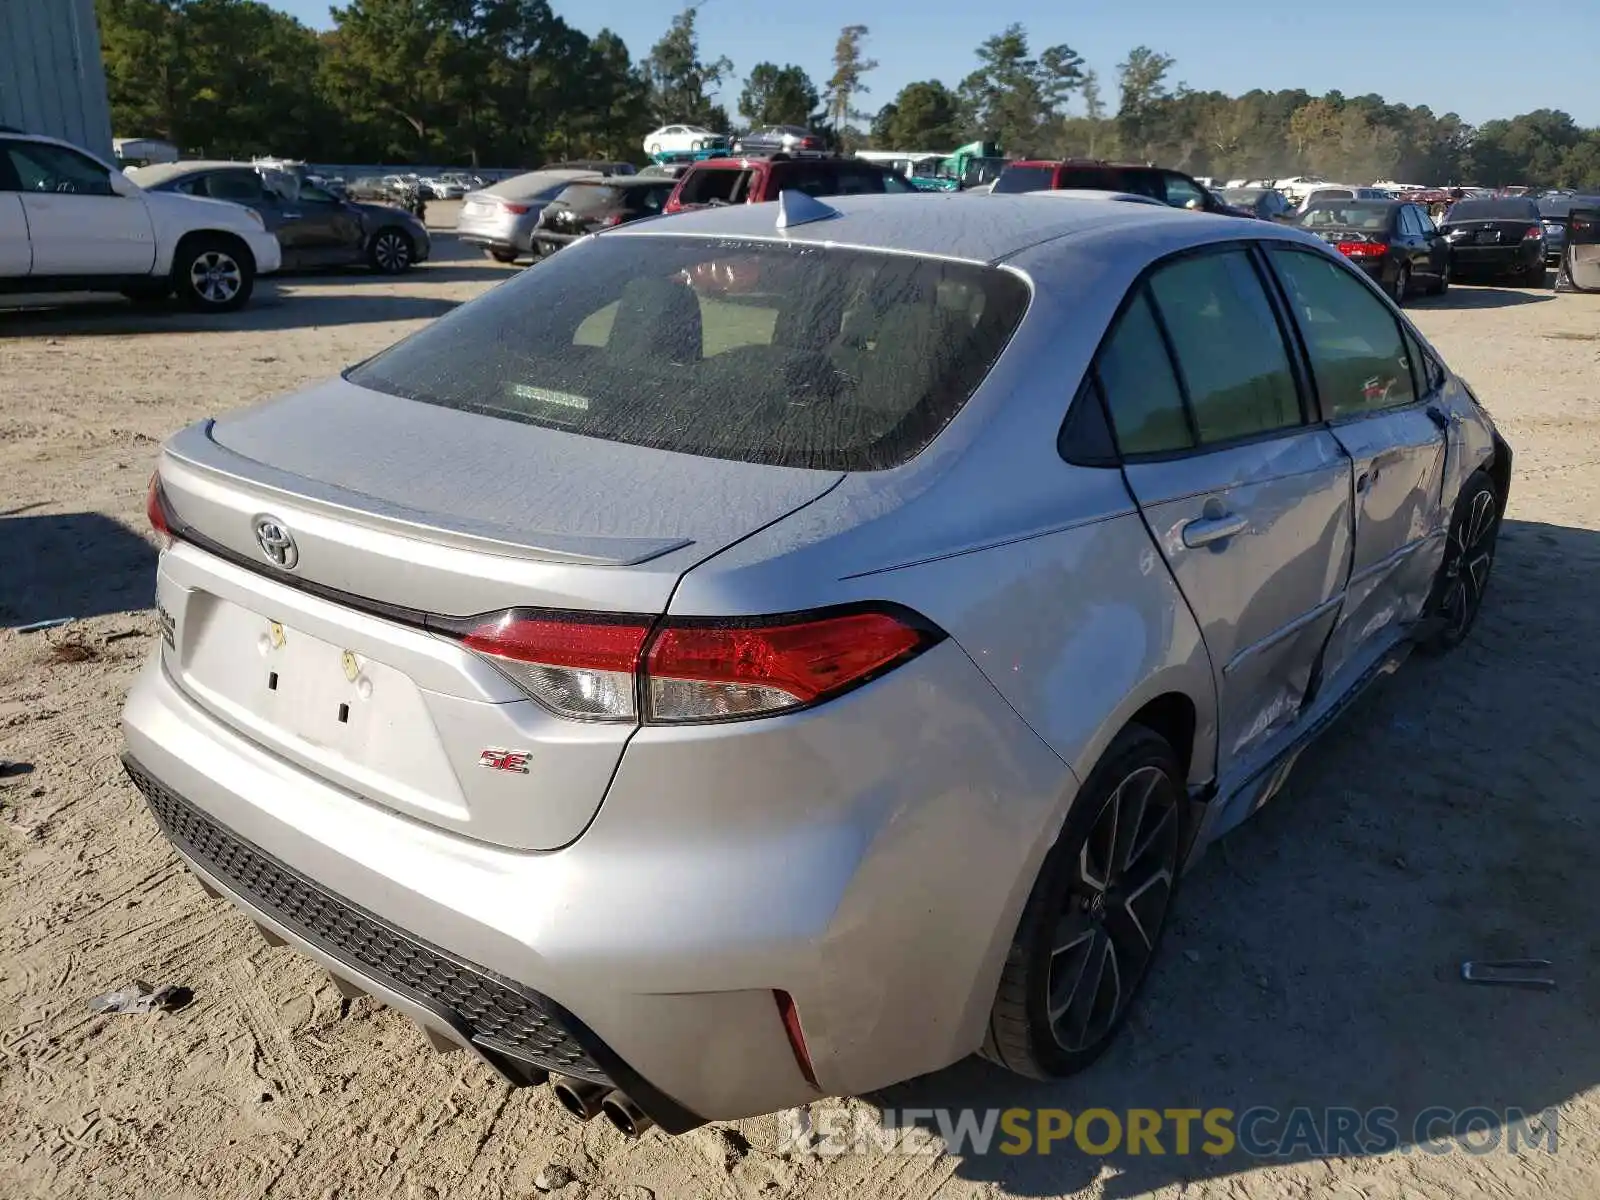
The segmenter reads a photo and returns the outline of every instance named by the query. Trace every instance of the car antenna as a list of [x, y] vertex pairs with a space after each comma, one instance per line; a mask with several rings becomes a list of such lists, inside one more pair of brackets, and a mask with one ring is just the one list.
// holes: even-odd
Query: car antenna
[[777, 211], [776, 228], [781, 230], [800, 225], [840, 217], [842, 213], [806, 193], [793, 189], [784, 189], [779, 195], [776, 204]]

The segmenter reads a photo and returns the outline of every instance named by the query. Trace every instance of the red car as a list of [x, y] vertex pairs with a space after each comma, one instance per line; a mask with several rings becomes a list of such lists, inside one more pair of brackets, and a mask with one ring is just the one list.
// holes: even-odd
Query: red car
[[792, 188], [814, 196], [859, 194], [912, 193], [917, 190], [897, 171], [855, 158], [794, 158], [777, 153], [771, 156], [705, 160], [692, 164], [681, 176], [663, 212], [670, 213], [717, 204], [757, 203], [776, 200], [781, 191]]

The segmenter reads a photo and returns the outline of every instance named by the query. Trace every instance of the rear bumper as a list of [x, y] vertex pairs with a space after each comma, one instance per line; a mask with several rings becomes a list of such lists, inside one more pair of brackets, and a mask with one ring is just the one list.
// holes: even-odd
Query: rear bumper
[[575, 234], [556, 232], [542, 229], [535, 232], [533, 239], [535, 250], [540, 253], [545, 254], [552, 253], [578, 240], [587, 234]]
[[1545, 243], [1539, 239], [1507, 246], [1479, 246], [1451, 245], [1451, 264], [1453, 272], [1459, 275], [1474, 274], [1512, 274], [1542, 264], [1545, 260]]
[[1009, 709], [958, 647], [946, 642], [888, 677], [816, 710], [744, 725], [639, 731], [590, 829], [562, 851], [504, 850], [395, 815], [277, 757], [212, 718], [180, 692], [157, 656], [135, 683], [122, 718], [130, 769], [167, 836], [197, 874], [276, 936], [521, 1084], [552, 1070], [618, 1085], [667, 1130], [779, 1110], [815, 1099], [784, 1032], [773, 990], [793, 996], [821, 1092], [855, 1094], [941, 1068], [975, 1051], [981, 1042], [1002, 961], [1032, 881], [1072, 793], [1070, 772]]

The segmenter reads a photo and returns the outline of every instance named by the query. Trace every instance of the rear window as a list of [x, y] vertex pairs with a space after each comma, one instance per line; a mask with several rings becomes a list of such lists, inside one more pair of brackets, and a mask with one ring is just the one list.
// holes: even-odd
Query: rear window
[[913, 458], [954, 417], [989, 371], [1027, 309], [1028, 291], [1023, 280], [999, 268], [903, 255], [777, 243], [659, 237], [604, 237], [566, 251], [463, 306], [346, 374], [351, 382], [378, 392], [602, 439], [752, 463], [840, 471], [885, 469]]
[[1383, 231], [1389, 229], [1392, 211], [1396, 206], [1390, 202], [1362, 201], [1338, 202], [1316, 201], [1310, 205], [1302, 218], [1302, 224], [1312, 228], [1322, 226], [1359, 229], [1370, 231]]
[[683, 179], [679, 202], [683, 204], [742, 203], [747, 199], [751, 171], [747, 168], [704, 168], [690, 170]]
[[561, 192], [556, 201], [581, 214], [588, 214], [618, 207], [621, 197], [621, 189], [611, 186], [588, 184], [572, 184]]
[[1538, 219], [1538, 206], [1531, 200], [1507, 198], [1503, 199], [1465, 200], [1456, 202], [1448, 212], [1451, 221], [1470, 220], [1490, 220], [1503, 219], [1507, 220]]
[[1003, 169], [992, 190], [996, 193], [1009, 194], [1029, 192], [1039, 190], [1050, 190], [1053, 186], [1056, 169], [1052, 166], [1013, 166]]

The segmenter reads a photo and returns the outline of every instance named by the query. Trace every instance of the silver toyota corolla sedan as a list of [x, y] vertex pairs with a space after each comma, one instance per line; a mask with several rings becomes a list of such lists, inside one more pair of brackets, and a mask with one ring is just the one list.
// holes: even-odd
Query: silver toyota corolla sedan
[[479, 247], [497, 261], [510, 264], [518, 258], [536, 254], [532, 234], [545, 207], [575, 179], [601, 177], [597, 171], [557, 169], [536, 171], [512, 177], [482, 189], [466, 193], [458, 218], [456, 232], [459, 240]]
[[1121, 1026], [1157, 949], [1182, 868], [1276, 792], [1305, 744], [1413, 647], [1439, 652], [1462, 640], [1479, 612], [1510, 479], [1512, 453], [1470, 391], [1375, 286], [1317, 240], [1291, 228], [1130, 204], [1033, 197], [809, 197], [639, 222], [586, 239], [323, 385], [186, 429], [166, 444], [150, 493], [163, 641], [126, 703], [127, 766], [159, 824], [201, 883], [335, 976], [413, 1017], [440, 1047], [465, 1047], [518, 1084], [547, 1080], [574, 1113], [671, 1131], [881, 1087], [980, 1053], [1026, 1076], [1062, 1077], [1091, 1063]]

